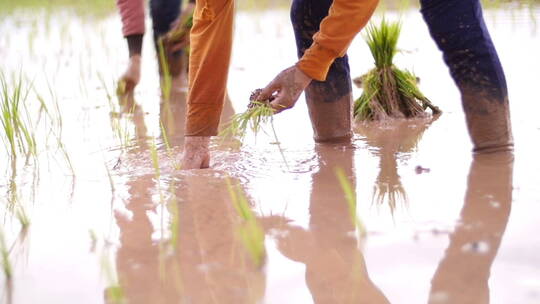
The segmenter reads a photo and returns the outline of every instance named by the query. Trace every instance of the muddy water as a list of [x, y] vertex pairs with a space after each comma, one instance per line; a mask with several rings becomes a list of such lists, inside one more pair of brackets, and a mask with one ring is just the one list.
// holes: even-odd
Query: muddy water
[[[212, 147], [213, 169], [194, 172], [175, 171], [181, 147], [185, 108], [185, 81], [181, 81], [168, 102], [161, 100], [157, 72], [151, 41], [145, 41], [143, 75], [133, 107], [120, 107], [114, 95], [114, 81], [126, 63], [125, 47], [120, 37], [120, 23], [116, 16], [98, 20], [78, 17], [66, 10], [50, 13], [19, 11], [0, 20], [2, 71], [9, 76], [21, 70], [47, 102], [58, 101], [62, 119], [61, 137], [74, 168], [74, 175], [53, 140], [46, 145], [46, 126], [36, 130], [39, 149], [38, 158], [26, 166], [19, 160], [14, 177], [5, 151], [1, 149], [3, 178], [0, 183], [4, 233], [13, 277], [0, 276], [4, 303], [104, 303], [119, 299], [136, 303], [540, 303], [540, 257], [538, 166], [540, 123], [535, 115], [539, 108], [535, 89], [540, 62], [535, 59], [540, 50], [532, 11], [488, 10], [486, 17], [507, 74], [516, 147], [514, 155], [472, 156], [457, 91], [418, 13], [410, 10], [402, 18], [404, 25], [397, 65], [415, 70], [424, 93], [445, 111], [437, 120], [402, 121], [384, 125], [357, 125], [352, 145], [314, 145], [304, 101], [274, 119], [283, 157], [271, 132], [248, 136], [243, 147], [215, 139]], [[295, 62], [294, 42], [285, 10], [265, 13], [238, 13], [236, 39], [225, 115], [244, 109], [251, 89], [263, 86], [281, 69]], [[240, 186], [264, 235], [265, 264], [257, 265], [240, 233], [244, 221], [232, 202], [227, 183]], [[365, 43], [358, 38], [350, 48], [352, 75], [364, 74], [372, 63]], [[358, 200], [356, 215], [365, 232], [355, 226], [335, 169], [342, 168]], [[13, 191], [31, 222], [25, 232], [10, 209]], [[29, 112], [38, 113], [34, 94], [29, 95]], [[155, 169], [151, 155], [155, 142], [160, 170]]]

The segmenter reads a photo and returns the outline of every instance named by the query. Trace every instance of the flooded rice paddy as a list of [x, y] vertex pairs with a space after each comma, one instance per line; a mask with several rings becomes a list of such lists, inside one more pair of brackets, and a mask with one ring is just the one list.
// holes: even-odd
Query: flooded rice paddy
[[[516, 146], [514, 154], [472, 155], [458, 93], [418, 11], [412, 8], [402, 14], [403, 30], [395, 63], [418, 74], [423, 92], [445, 112], [437, 119], [400, 121], [384, 125], [357, 125], [352, 145], [315, 145], [304, 100], [273, 120], [280, 144], [278, 148], [270, 128], [256, 136], [249, 134], [243, 146], [216, 138], [212, 144], [212, 169], [196, 171], [177, 171], [184, 128], [186, 80], [179, 81], [167, 100], [162, 100], [156, 62], [150, 35], [145, 38], [142, 80], [136, 91], [134, 105], [120, 105], [115, 95], [116, 81], [127, 63], [127, 49], [121, 35], [119, 18], [113, 13], [107, 17], [82, 17], [68, 9], [12, 11], [0, 19], [0, 47], [1, 69], [7, 92], [14, 92], [20, 76], [22, 106], [20, 116], [31, 140], [18, 142], [13, 153], [7, 140], [0, 152], [0, 199], [3, 223], [0, 233], [2, 303], [540, 303], [540, 167], [538, 75], [540, 46], [537, 21], [539, 8], [487, 9], [486, 20], [506, 71]], [[245, 109], [250, 91], [268, 83], [279, 71], [295, 62], [294, 40], [286, 9], [262, 12], [238, 11], [235, 39], [224, 118]], [[358, 77], [373, 65], [365, 42], [358, 36], [349, 51], [352, 74]], [[387, 12], [387, 18], [398, 19], [397, 13]]]

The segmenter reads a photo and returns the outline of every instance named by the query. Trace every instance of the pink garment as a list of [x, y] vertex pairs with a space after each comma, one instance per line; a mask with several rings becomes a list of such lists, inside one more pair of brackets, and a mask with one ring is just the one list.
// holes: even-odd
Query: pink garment
[[117, 0], [117, 6], [120, 12], [122, 24], [122, 30], [124, 37], [131, 35], [140, 34], [145, 34], [145, 7], [144, 9], [145, 1], [143, 0]]

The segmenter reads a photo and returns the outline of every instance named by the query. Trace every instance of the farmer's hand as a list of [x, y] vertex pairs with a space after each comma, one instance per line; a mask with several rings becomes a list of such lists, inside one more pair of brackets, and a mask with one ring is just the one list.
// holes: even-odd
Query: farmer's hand
[[117, 89], [117, 95], [123, 96], [129, 93], [132, 93], [135, 88], [140, 81], [141, 67], [141, 55], [134, 55], [129, 58], [128, 66], [124, 74], [120, 78], [118, 82], [119, 86]]
[[305, 88], [309, 85], [312, 79], [295, 66], [292, 66], [278, 74], [270, 84], [262, 90], [257, 99], [258, 100], [269, 100], [271, 96], [275, 97], [270, 104], [274, 110], [278, 113], [284, 110], [292, 108]]
[[186, 6], [182, 11], [179, 17], [172, 23], [170, 31], [164, 37], [165, 41], [171, 43], [168, 47], [169, 51], [174, 52], [181, 50], [190, 45], [190, 40], [189, 29], [184, 29], [187, 33], [178, 39], [171, 39], [174, 35], [174, 33], [182, 30], [181, 28], [185, 25], [187, 20], [193, 15], [195, 7], [195, 3], [189, 2]]
[[182, 157], [182, 162], [181, 169], [189, 170], [190, 169], [201, 169], [208, 168], [210, 159], [209, 152], [209, 145], [210, 137], [206, 136], [186, 136], [185, 139], [183, 156]]

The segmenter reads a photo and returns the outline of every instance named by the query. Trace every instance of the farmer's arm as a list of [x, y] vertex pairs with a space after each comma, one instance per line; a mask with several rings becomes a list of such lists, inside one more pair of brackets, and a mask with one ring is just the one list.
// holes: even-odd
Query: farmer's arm
[[208, 151], [209, 137], [217, 135], [220, 117], [226, 92], [226, 86], [232, 46], [234, 5], [234, 0], [208, 0], [206, 1], [196, 1], [193, 22], [193, 27], [190, 34], [191, 46], [189, 69], [189, 89], [187, 105], [186, 130], [182, 168], [188, 169], [208, 167], [209, 155]]
[[321, 23], [319, 32], [315, 34], [313, 43], [296, 65], [282, 72], [264, 89], [259, 98], [266, 99], [274, 92], [279, 91], [278, 96], [273, 103], [274, 108], [278, 111], [292, 107], [305, 87], [309, 84], [312, 79], [320, 81], [325, 81], [329, 68], [335, 59], [344, 55], [347, 49], [354, 38], [367, 23], [371, 17], [378, 3], [378, 0], [334, 0], [328, 15]]
[[128, 37], [132, 35], [143, 35], [145, 32], [145, 26], [144, 22], [145, 16], [144, 4], [144, 0], [117, 0], [117, 6], [119, 10], [121, 18], [122, 24], [122, 32], [124, 37]]
[[144, 0], [117, 0], [117, 6], [120, 13], [122, 24], [122, 32], [127, 42], [129, 53], [129, 63], [127, 69], [121, 77], [119, 83], [124, 83], [126, 92], [132, 91], [138, 83], [140, 78], [141, 60], [143, 37], [145, 30], [145, 17]]

